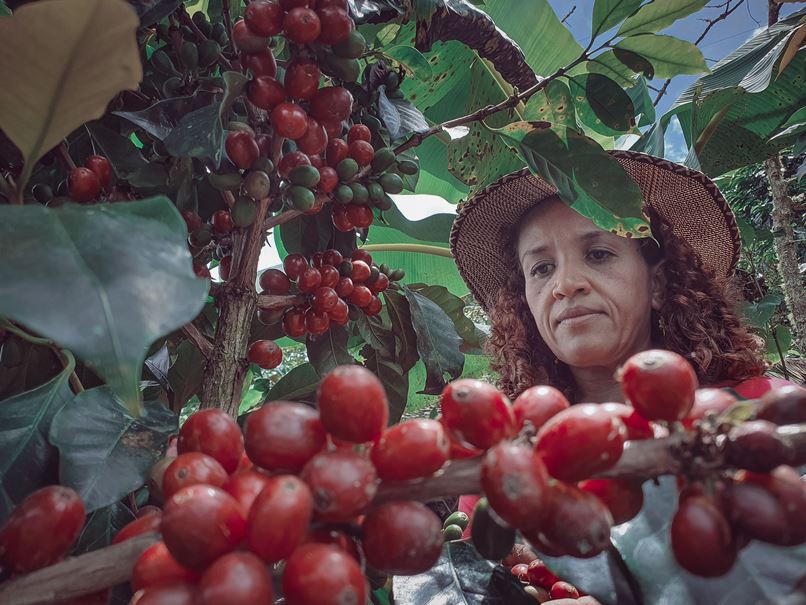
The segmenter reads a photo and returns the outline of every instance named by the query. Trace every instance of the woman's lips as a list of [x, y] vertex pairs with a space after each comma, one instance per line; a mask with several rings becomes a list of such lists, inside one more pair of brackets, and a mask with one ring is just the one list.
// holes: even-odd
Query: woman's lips
[[590, 309], [582, 307], [576, 307], [564, 311], [558, 316], [557, 325], [565, 325], [570, 326], [582, 323], [597, 315], [601, 315], [600, 312]]

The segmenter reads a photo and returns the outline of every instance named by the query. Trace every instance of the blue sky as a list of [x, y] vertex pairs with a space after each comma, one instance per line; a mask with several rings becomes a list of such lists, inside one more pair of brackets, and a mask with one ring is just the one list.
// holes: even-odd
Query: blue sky
[[[699, 46], [709, 65], [713, 65], [746, 41], [767, 25], [767, 0], [745, 0], [745, 2], [727, 18], [714, 26]], [[577, 6], [565, 23], [577, 40], [586, 45], [591, 29], [591, 17], [594, 0], [548, 0], [561, 20], [571, 11], [572, 7]], [[716, 8], [726, 0], [712, 0], [706, 8], [677, 22], [662, 32], [694, 42], [708, 24], [701, 19], [716, 18], [724, 9]], [[666, 138], [666, 157], [677, 162], [685, 159], [687, 150], [677, 121], [673, 119]], [[666, 93], [657, 107], [659, 115], [667, 111], [682, 91], [692, 82], [696, 80], [696, 76], [679, 76], [673, 79]], [[785, 4], [781, 13], [782, 18], [804, 6], [797, 4]], [[659, 89], [664, 80], [649, 82]], [[656, 93], [650, 91], [654, 101]]]

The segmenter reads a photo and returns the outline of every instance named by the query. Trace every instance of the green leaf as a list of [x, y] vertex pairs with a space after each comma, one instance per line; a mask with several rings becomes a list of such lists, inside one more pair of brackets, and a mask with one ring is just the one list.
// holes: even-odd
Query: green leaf
[[547, 87], [529, 99], [526, 106], [525, 117], [529, 120], [538, 120], [550, 122], [553, 126], [576, 127], [576, 118], [572, 96], [568, 86], [565, 82], [556, 79], [551, 81]]
[[404, 372], [399, 364], [371, 347], [363, 347], [362, 352], [366, 360], [365, 366], [378, 376], [384, 386], [386, 392], [390, 410], [389, 425], [399, 422], [406, 408], [408, 396], [409, 384], [408, 373]]
[[446, 383], [445, 374], [452, 380], [458, 378], [461, 374], [465, 358], [459, 350], [461, 338], [457, 333], [451, 318], [436, 303], [404, 286], [405, 295], [409, 302], [413, 326], [417, 336], [417, 350], [427, 369], [427, 380], [422, 393], [431, 394], [440, 394]]
[[667, 35], [645, 34], [640, 34], [622, 39], [616, 44], [616, 48], [633, 52], [647, 59], [654, 68], [654, 77], [659, 78], [670, 78], [683, 74], [698, 74], [709, 71], [702, 53], [693, 43]]
[[0, 286], [0, 315], [13, 319], [70, 350], [101, 376], [135, 415], [139, 407], [139, 383], [141, 368], [149, 345], [158, 338], [180, 327], [197, 315], [204, 303], [209, 283], [193, 275], [186, 239], [186, 227], [175, 207], [164, 196], [137, 201], [95, 206], [68, 205], [53, 209], [36, 205], [0, 206]]
[[97, 147], [99, 153], [108, 159], [117, 177], [128, 180], [134, 175], [149, 165], [132, 142], [130, 138], [122, 135], [108, 128], [99, 122], [95, 122], [86, 125], [92, 139]]
[[140, 127], [147, 133], [160, 141], [164, 141], [170, 134], [172, 130], [186, 114], [209, 105], [215, 101], [216, 95], [208, 91], [200, 91], [191, 96], [179, 97], [161, 100], [142, 110], [134, 112], [123, 112], [117, 111], [112, 113]]
[[[625, 88], [632, 86], [634, 82], [635, 70], [632, 65], [626, 64], [618, 57], [614, 50], [607, 50], [584, 64], [588, 72], [604, 75], [614, 81], [619, 85]], [[624, 54], [629, 54], [635, 57], [641, 58], [633, 53], [627, 53], [627, 51], [619, 51]], [[648, 62], [644, 60], [644, 64], [650, 68], [652, 67]]]
[[88, 512], [110, 505], [143, 484], [152, 466], [164, 455], [169, 437], [178, 431], [177, 417], [159, 402], [145, 402], [145, 414], [138, 418], [134, 418], [107, 387], [98, 387], [81, 393], [57, 413], [51, 424], [49, 441], [59, 449], [59, 482], [76, 490], [84, 502]]
[[430, 80], [433, 76], [433, 70], [427, 59], [417, 49], [412, 46], [406, 45], [397, 45], [381, 49], [381, 54], [388, 58], [392, 59], [405, 67], [407, 71], [420, 80]]
[[640, 55], [627, 50], [616, 48], [612, 52], [615, 59], [633, 72], [642, 74], [648, 79], [654, 79], [654, 67], [649, 61]]
[[9, 16], [13, 13], [6, 3], [5, 0], [0, 0], [0, 17]]
[[0, 402], [0, 500], [0, 525], [4, 521], [13, 508], [28, 495], [41, 487], [58, 482], [58, 453], [48, 442], [47, 437], [54, 415], [74, 397], [69, 385], [69, 377], [75, 368], [75, 362], [71, 354], [65, 352], [69, 362], [62, 373], [43, 385]]
[[193, 157], [209, 159], [218, 167], [222, 159], [224, 140], [224, 130], [221, 125], [219, 116], [220, 104], [214, 103], [208, 106], [198, 109], [184, 116], [164, 141], [165, 147], [169, 154], [175, 157]]
[[168, 372], [168, 381], [173, 392], [172, 405], [173, 410], [178, 413], [185, 406], [192, 396], [198, 393], [203, 381], [206, 361], [199, 349], [190, 340], [184, 340], [177, 349], [176, 357]]
[[[443, 245], [448, 241], [451, 228], [456, 215], [455, 213], [436, 213], [420, 220], [412, 221], [406, 218], [398, 208], [396, 198], [403, 198], [402, 194], [392, 199], [394, 203], [391, 209], [383, 212], [383, 218], [389, 227], [423, 242], [429, 242]], [[373, 230], [384, 228], [382, 223], [373, 223]]]
[[417, 349], [417, 336], [413, 326], [409, 303], [405, 296], [391, 290], [387, 290], [383, 293], [386, 303], [385, 307], [389, 315], [391, 323], [391, 328], [396, 340], [394, 357], [401, 366], [404, 372], [408, 372], [420, 358]]
[[444, 286], [436, 285], [410, 284], [410, 289], [428, 298], [439, 306], [451, 319], [457, 332], [467, 346], [480, 347], [479, 335], [473, 322], [464, 313], [465, 304], [463, 300], [449, 292]]
[[16, 183], [20, 191], [24, 188], [37, 160], [83, 123], [103, 116], [110, 100], [121, 90], [136, 89], [142, 78], [142, 69], [135, 36], [138, 20], [132, 8], [122, 0], [87, 0], [77, 3], [58, 0], [44, 0], [19, 6], [10, 18], [0, 19], [0, 38], [3, 42], [3, 59], [0, 63], [0, 128], [22, 153], [26, 165]]
[[782, 298], [778, 295], [772, 294], [768, 294], [760, 301], [756, 303], [746, 303], [743, 308], [743, 313], [745, 320], [750, 326], [761, 329], [768, 329], [770, 321], [775, 311], [782, 301]]
[[782, 324], [778, 324], [775, 328], [774, 335], [767, 335], [766, 339], [768, 355], [777, 360], [783, 356], [785, 357], [792, 346], [793, 338], [791, 331], [788, 327]]
[[669, 26], [677, 20], [685, 17], [703, 8], [710, 0], [664, 0], [651, 2], [641, 7], [622, 24], [617, 33], [621, 36], [629, 36], [644, 33], [653, 33], [661, 30]]
[[348, 333], [343, 326], [331, 325], [330, 329], [323, 334], [315, 337], [309, 335], [306, 341], [308, 359], [320, 377], [323, 377], [339, 365], [350, 365], [356, 362], [347, 350]]
[[139, 0], [134, 5], [140, 18], [140, 23], [142, 27], [148, 27], [162, 20], [175, 11], [182, 2], [182, 0]]
[[655, 123], [656, 115], [655, 107], [650, 96], [645, 77], [639, 76], [634, 85], [625, 90], [631, 99], [636, 117], [640, 116], [637, 126], [641, 127]]
[[607, 135], [615, 135], [630, 131], [635, 125], [635, 108], [631, 98], [616, 82], [605, 76], [595, 73], [576, 76], [569, 79], [570, 88], [581, 122], [596, 132]]
[[115, 502], [107, 506], [96, 510], [89, 515], [74, 547], [71, 552], [72, 557], [109, 546], [117, 533], [130, 522], [134, 520], [135, 516], [129, 508], [120, 502]]
[[313, 365], [310, 363], [304, 363], [294, 368], [280, 379], [269, 392], [266, 397], [265, 401], [287, 400], [303, 402], [314, 404], [316, 390], [320, 381], [320, 377]]
[[361, 337], [371, 348], [384, 355], [388, 355], [394, 351], [394, 335], [388, 327], [384, 326], [380, 316], [369, 317], [362, 313], [354, 323]]
[[592, 33], [591, 40], [594, 40], [598, 35], [607, 31], [636, 11], [644, 0], [595, 0], [592, 16]]

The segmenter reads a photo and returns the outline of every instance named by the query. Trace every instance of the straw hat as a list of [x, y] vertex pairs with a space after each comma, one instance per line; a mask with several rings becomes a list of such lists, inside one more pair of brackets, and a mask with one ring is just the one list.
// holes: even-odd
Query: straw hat
[[[672, 227], [675, 235], [688, 242], [699, 255], [704, 265], [711, 268], [717, 276], [727, 277], [731, 275], [738, 260], [741, 246], [739, 230], [734, 216], [726, 201], [714, 183], [703, 174], [672, 162], [634, 151], [610, 150], [610, 154], [618, 160], [627, 173], [638, 185], [648, 206], [657, 211]], [[557, 189], [525, 169], [502, 177], [469, 199], [460, 208], [451, 230], [450, 246], [459, 271], [474, 296], [485, 309], [489, 310], [500, 287], [505, 284], [509, 271], [503, 260], [503, 243], [512, 237], [512, 230], [519, 220], [536, 204], [557, 193]]]

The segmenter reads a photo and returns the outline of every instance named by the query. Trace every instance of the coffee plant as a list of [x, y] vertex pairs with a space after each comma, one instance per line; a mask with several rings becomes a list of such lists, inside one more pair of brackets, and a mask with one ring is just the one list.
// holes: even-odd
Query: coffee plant
[[[515, 8], [504, 2], [353, 0], [40, 0], [0, 3], [0, 82], [0, 602], [7, 603], [273, 603], [357, 603], [388, 598], [386, 578], [431, 572], [449, 552], [520, 598], [577, 598], [585, 593], [539, 559], [520, 562], [504, 574], [485, 566], [508, 555], [518, 539], [545, 553], [589, 558], [607, 547], [612, 526], [633, 518], [642, 508], [641, 482], [664, 474], [680, 477], [680, 504], [669, 533], [679, 567], [707, 578], [725, 574], [750, 539], [788, 547], [806, 540], [796, 527], [806, 505], [795, 467], [803, 461], [804, 396], [799, 390], [774, 393], [758, 409], [697, 385], [687, 364], [668, 353], [650, 352], [666, 372], [658, 379], [640, 355], [622, 368], [622, 386], [630, 404], [574, 405], [549, 386], [536, 386], [511, 403], [491, 385], [469, 378], [487, 368], [480, 351], [484, 334], [463, 312], [466, 292], [446, 249], [452, 213], [412, 222], [400, 211], [408, 193], [435, 194], [454, 204], [505, 173], [527, 166], [557, 186], [565, 200], [604, 229], [637, 236], [647, 227], [639, 189], [604, 150], [625, 134], [640, 135], [632, 148], [662, 155], [663, 132], [672, 116], [690, 120], [701, 168], [714, 176], [748, 163], [755, 149], [733, 149], [721, 129], [765, 114], [763, 146], [766, 154], [802, 140], [802, 92], [787, 96], [770, 119], [768, 103], [745, 103], [727, 115], [724, 91], [738, 72], [715, 76], [656, 121], [645, 79], [702, 73], [708, 68], [697, 46], [658, 32], [706, 3], [672, 0], [668, 13], [640, 0], [596, 0], [589, 41], [579, 45], [544, 0]], [[733, 61], [773, 73], [767, 85], [798, 90], [803, 53], [788, 41], [801, 26], [800, 12], [758, 36], [768, 54], [740, 52]], [[472, 519], [458, 512], [443, 520], [421, 502], [483, 492]], [[440, 402], [432, 417], [400, 421], [404, 411], [428, 395]], [[283, 353], [303, 345], [308, 360], [288, 371]], [[263, 270], [261, 251], [274, 247], [281, 264]]]

